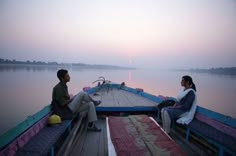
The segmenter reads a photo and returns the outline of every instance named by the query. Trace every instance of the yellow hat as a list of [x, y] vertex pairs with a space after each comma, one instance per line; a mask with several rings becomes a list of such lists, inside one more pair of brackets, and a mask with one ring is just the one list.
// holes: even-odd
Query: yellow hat
[[48, 124], [52, 125], [61, 123], [62, 122], [61, 117], [55, 114], [54, 114], [50, 116], [48, 120]]

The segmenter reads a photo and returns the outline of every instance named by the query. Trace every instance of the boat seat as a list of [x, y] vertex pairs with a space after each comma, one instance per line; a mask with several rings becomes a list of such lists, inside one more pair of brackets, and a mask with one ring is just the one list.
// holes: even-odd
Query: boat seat
[[187, 128], [186, 135], [186, 140], [189, 140], [190, 131], [205, 138], [208, 142], [212, 143], [217, 146], [218, 146], [220, 151], [221, 152], [218, 152], [223, 154], [226, 149], [227, 152], [234, 153], [236, 150], [236, 129], [226, 125], [220, 122], [209, 118], [205, 116], [198, 113], [195, 116], [195, 117], [192, 122], [187, 125], [183, 125]]
[[236, 151], [236, 138], [233, 137], [222, 132], [223, 131], [218, 130], [211, 126], [207, 124], [196, 119], [194, 119], [188, 126], [190, 129], [195, 131], [209, 138], [218, 142], [227, 147], [229, 147], [234, 151]]
[[16, 153], [16, 156], [39, 156], [54, 155], [54, 146], [55, 144], [66, 130], [70, 127], [71, 123], [71, 120], [64, 120], [61, 124], [52, 126], [46, 126], [39, 132], [34, 136], [31, 139], [27, 144]]

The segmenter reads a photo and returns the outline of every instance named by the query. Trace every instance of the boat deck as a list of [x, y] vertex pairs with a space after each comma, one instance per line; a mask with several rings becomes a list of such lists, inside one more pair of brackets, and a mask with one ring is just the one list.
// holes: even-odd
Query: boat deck
[[106, 123], [106, 119], [104, 118], [100, 118], [98, 119], [100, 120], [96, 121], [96, 125], [101, 128], [102, 128], [102, 131], [100, 132], [86, 131], [80, 139], [74, 141], [76, 142], [75, 147], [74, 145], [72, 150], [71, 148], [70, 156], [108, 156], [107, 130]]
[[115, 88], [108, 88], [110, 89], [105, 88], [103, 89], [102, 89], [98, 92], [94, 94], [91, 95], [93, 99], [97, 100], [101, 100], [103, 102], [98, 106], [101, 107], [130, 107], [143, 106], [152, 107], [157, 105], [158, 104], [154, 102], [143, 97], [135, 95], [135, 94], [128, 92], [127, 91]]
[[[87, 129], [82, 129], [81, 127], [78, 133], [79, 133], [83, 134], [78, 138], [77, 136], [74, 141], [74, 145], [72, 146], [68, 155], [73, 156], [78, 156], [76, 155], [85, 156], [89, 155], [98, 156], [108, 156], [109, 154], [108, 147], [107, 130], [106, 119], [104, 116], [100, 116], [98, 121], [95, 122], [96, 125], [102, 129], [102, 131], [100, 132], [87, 131]], [[103, 102], [98, 106], [101, 107], [126, 107], [147, 106], [151, 106], [152, 107], [157, 105], [158, 104], [154, 102], [145, 98], [123, 90], [117, 89], [102, 89], [102, 90], [91, 95], [95, 100], [100, 100]], [[183, 151], [185, 151], [187, 155], [199, 155], [192, 149], [187, 147], [187, 145], [177, 137], [171, 136], [177, 143], [180, 147], [184, 147]], [[84, 122], [81, 126], [84, 124], [86, 125]]]

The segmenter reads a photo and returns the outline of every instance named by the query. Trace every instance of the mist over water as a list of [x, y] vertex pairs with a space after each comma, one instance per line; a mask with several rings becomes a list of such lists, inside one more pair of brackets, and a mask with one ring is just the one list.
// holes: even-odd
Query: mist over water
[[[196, 84], [198, 97], [198, 105], [211, 110], [236, 118], [236, 107], [235, 103], [236, 99], [235, 95], [236, 91], [236, 76], [219, 75], [204, 73], [195, 73], [183, 71], [169, 71], [149, 69], [124, 70], [110, 69], [91, 69], [71, 68], [67, 68], [71, 77], [71, 81], [68, 83], [69, 93], [74, 94], [78, 93], [83, 87], [88, 86], [92, 87], [97, 84], [92, 84], [98, 77], [103, 76], [107, 79], [117, 83], [125, 82], [127, 86], [135, 88], [143, 88], [145, 92], [151, 93], [155, 95], [162, 95], [175, 97], [181, 88], [180, 82], [183, 75], [190, 75], [193, 79], [194, 83]], [[56, 74], [58, 67], [10, 67], [0, 66], [0, 84], [1, 88], [0, 95], [1, 102], [0, 109], [1, 111], [0, 118], [5, 120], [0, 120], [0, 134], [15, 126], [29, 116], [37, 112], [49, 104], [50, 104], [51, 100], [52, 89], [58, 82]]]

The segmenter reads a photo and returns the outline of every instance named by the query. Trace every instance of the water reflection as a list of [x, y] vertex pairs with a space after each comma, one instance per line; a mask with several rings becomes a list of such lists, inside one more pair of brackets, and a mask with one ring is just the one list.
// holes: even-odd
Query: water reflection
[[93, 86], [92, 82], [102, 75], [108, 80], [118, 83], [125, 82], [126, 85], [136, 88], [142, 88], [147, 92], [157, 95], [176, 96], [181, 87], [180, 84], [181, 77], [184, 75], [191, 75], [196, 85], [198, 93], [198, 102], [200, 106], [234, 117], [236, 117], [236, 106], [234, 103], [236, 99], [235, 95], [236, 91], [236, 77], [234, 76], [212, 75], [214, 74], [173, 71], [141, 70], [125, 70], [103, 69], [94, 69], [76, 68], [45, 66], [6, 66], [0, 65], [0, 87], [1, 85], [0, 96], [1, 101], [0, 110], [1, 110], [0, 117], [2, 119], [0, 122], [1, 127], [0, 134], [19, 123], [30, 115], [38, 111], [50, 103], [51, 99], [52, 88], [58, 83], [56, 72], [59, 68], [64, 68], [68, 69], [71, 76], [71, 80], [68, 84], [69, 90], [70, 93], [75, 94], [79, 92], [84, 86]]
[[59, 68], [56, 66], [51, 66], [33, 65], [32, 66], [26, 65], [0, 65], [0, 72], [4, 72], [5, 71], [9, 72], [24, 71], [32, 72], [43, 71], [47, 70], [48, 71], [55, 71]]
[[128, 80], [131, 81], [132, 81], [132, 76], [131, 72], [128, 72]]

